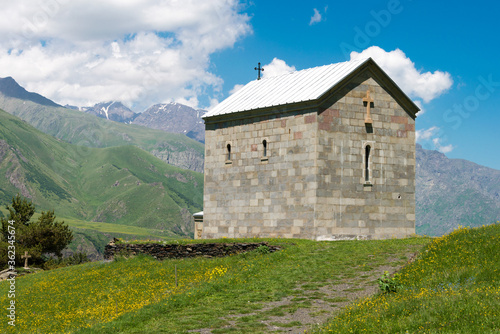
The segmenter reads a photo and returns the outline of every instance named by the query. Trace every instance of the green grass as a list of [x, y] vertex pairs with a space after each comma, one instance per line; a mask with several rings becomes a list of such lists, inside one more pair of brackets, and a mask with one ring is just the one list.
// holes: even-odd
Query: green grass
[[73, 219], [60, 219], [65, 221], [68, 226], [82, 229], [93, 230], [104, 233], [112, 235], [125, 234], [139, 237], [150, 238], [155, 238], [159, 239], [166, 240], [178, 239], [178, 236], [169, 231], [151, 229], [143, 228], [135, 226], [128, 226], [116, 224], [97, 222], [90, 222]]
[[500, 329], [500, 256], [500, 224], [476, 228], [460, 228], [449, 234], [432, 240], [416, 261], [402, 270], [398, 279], [401, 285], [396, 294], [380, 294], [352, 305], [329, 323], [316, 329], [313, 333], [468, 333], [497, 333]]
[[[263, 321], [283, 329], [300, 326], [296, 319], [270, 320], [274, 317], [290, 316], [300, 308], [311, 314], [325, 314], [312, 305], [318, 298], [330, 304], [347, 301], [341, 298], [330, 298], [317, 289], [336, 289], [337, 285], [348, 283], [356, 290], [358, 284], [375, 283], [371, 277], [362, 278], [368, 265], [373, 268], [386, 265], [390, 259], [405, 262], [403, 255], [424, 249], [413, 263], [403, 268], [398, 277], [401, 286], [397, 293], [377, 295], [352, 303], [328, 323], [313, 329], [311, 333], [496, 333], [500, 327], [500, 260], [498, 256], [500, 248], [500, 224], [472, 229], [460, 229], [446, 236], [434, 239], [416, 238], [370, 241], [317, 242], [305, 240], [267, 239], [269, 243], [282, 246], [283, 250], [268, 254], [254, 252], [221, 258], [204, 258], [157, 261], [142, 256], [127, 260], [123, 259], [110, 263], [91, 263], [21, 277], [16, 280], [17, 333], [185, 333], [191, 330], [206, 328], [215, 333], [268, 333], [269, 329]], [[0, 305], [6, 305], [8, 282], [0, 282]], [[180, 288], [174, 289], [174, 270], [177, 264]], [[6, 322], [0, 323], [0, 332], [12, 333]], [[221, 239], [226, 243], [243, 240]]]
[[[136, 226], [131, 226], [116, 224], [101, 222], [91, 222], [79, 219], [61, 217], [57, 216], [56, 221], [65, 221], [65, 224], [73, 228], [84, 230], [90, 230], [111, 235], [123, 235], [123, 234], [137, 237], [137, 238], [126, 238], [126, 240], [134, 241], [134, 239], [138, 242], [152, 242], [146, 239], [147, 238], [162, 240], [169, 240], [178, 239], [180, 237], [170, 231], [144, 228]], [[0, 211], [4, 216], [8, 216], [8, 210], [4, 207], [0, 207]], [[38, 219], [41, 214], [37, 211], [32, 218], [33, 221]], [[189, 241], [189, 239], [184, 239], [183, 243]]]
[[[170, 300], [175, 304], [175, 296], [205, 282], [214, 281], [227, 270], [204, 259], [198, 259], [189, 263], [185, 261], [171, 261], [166, 265], [158, 265], [157, 261], [148, 257], [140, 256], [129, 260], [122, 259], [109, 263], [96, 262], [83, 265], [57, 269], [16, 279], [16, 306], [17, 319], [15, 333], [62, 333], [77, 328], [91, 327], [111, 320], [123, 314], [166, 299]], [[7, 333], [11, 327], [6, 324], [0, 324], [0, 332]], [[179, 284], [175, 285], [175, 266], [177, 266]], [[4, 304], [8, 300], [5, 290], [5, 296], [0, 297]], [[2, 288], [8, 285], [3, 281]], [[187, 291], [186, 296], [191, 295]]]
[[[109, 243], [114, 238], [120, 238], [128, 242], [143, 243], [173, 241], [181, 238], [170, 230], [164, 230], [150, 229], [136, 226], [97, 222], [91, 222], [73, 218], [59, 217], [58, 215], [56, 221], [63, 221], [70, 227], [73, 232], [74, 237], [72, 242], [68, 245], [68, 249], [74, 253], [79, 252], [87, 253], [91, 259], [97, 259], [98, 256], [103, 254], [105, 245]], [[4, 207], [0, 207], [0, 215], [7, 216], [9, 211]], [[33, 215], [32, 221], [37, 220], [40, 215], [39, 211]], [[188, 242], [189, 239], [180, 242]]]
[[[323, 298], [316, 289], [322, 286], [332, 286], [341, 281], [340, 274], [351, 275], [358, 281], [365, 262], [383, 263], [396, 254], [415, 252], [429, 241], [425, 238], [412, 238], [398, 240], [318, 242], [303, 240], [269, 239], [269, 243], [283, 246], [283, 250], [268, 254], [254, 252], [221, 258], [154, 261], [143, 257], [106, 264], [92, 263], [21, 277], [16, 281], [18, 313], [18, 319], [22, 319], [16, 327], [17, 333], [56, 332], [97, 333], [186, 333], [189, 329], [212, 328], [214, 333], [267, 333], [267, 328], [261, 321], [274, 315], [291, 314], [300, 308], [318, 312], [310, 307], [317, 298]], [[170, 295], [174, 265], [178, 266], [179, 277], [185, 280], [184, 288]], [[285, 298], [301, 298], [273, 308], [264, 308], [266, 303], [280, 301]], [[0, 306], [6, 303], [6, 282], [0, 282]], [[0, 323], [0, 331], [5, 332], [9, 330], [5, 323]], [[250, 242], [246, 240], [221, 239], [225, 242], [241, 241]], [[299, 325], [290, 321], [289, 326]], [[213, 275], [214, 270], [221, 275]], [[162, 289], [161, 284], [168, 286]]]

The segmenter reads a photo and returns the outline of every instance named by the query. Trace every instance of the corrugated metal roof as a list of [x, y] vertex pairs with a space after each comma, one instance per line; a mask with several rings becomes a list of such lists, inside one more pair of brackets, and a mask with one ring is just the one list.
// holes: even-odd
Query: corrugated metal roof
[[347, 76], [371, 58], [362, 59], [311, 68], [282, 75], [253, 81], [249, 83], [216, 106], [203, 117], [204, 118], [269, 107], [277, 106], [294, 103], [316, 100], [333, 87], [339, 83]]

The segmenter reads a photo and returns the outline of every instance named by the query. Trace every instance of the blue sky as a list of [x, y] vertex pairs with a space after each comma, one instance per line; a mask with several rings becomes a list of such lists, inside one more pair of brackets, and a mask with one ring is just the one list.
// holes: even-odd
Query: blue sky
[[[462, 158], [493, 168], [500, 169], [500, 150], [496, 147], [500, 139], [500, 66], [498, 62], [500, 31], [497, 17], [500, 12], [500, 5], [496, 2], [478, 1], [473, 4], [466, 2], [402, 1], [330, 2], [320, 1], [296, 2], [291, 6], [288, 1], [273, 1], [272, 7], [265, 1], [255, 1], [248, 7], [254, 34], [236, 43], [234, 48], [213, 56], [214, 72], [224, 78], [224, 90], [226, 94], [234, 85], [255, 79], [256, 74], [253, 68], [258, 61], [268, 65], [276, 57], [285, 61], [287, 65], [294, 66], [297, 70], [351, 59], [349, 51], [360, 52], [372, 46], [377, 46], [388, 52], [400, 49], [421, 73], [440, 71], [449, 73], [454, 84], [428, 103], [422, 102], [423, 113], [417, 118], [416, 127], [419, 132], [419, 141], [425, 148], [442, 150], [449, 158]], [[310, 24], [316, 10], [321, 16], [320, 21]]]
[[12, 76], [28, 90], [37, 92], [59, 103], [84, 106], [110, 100], [121, 101], [140, 113], [154, 103], [175, 101], [199, 108], [210, 108], [228, 96], [230, 92], [256, 78], [255, 67], [259, 61], [265, 66], [265, 76], [348, 60], [356, 56], [372, 56], [423, 110], [417, 119], [418, 140], [424, 148], [440, 150], [451, 158], [462, 158], [500, 170], [499, 140], [500, 68], [497, 61], [500, 48], [498, 18], [500, 3], [482, 0], [473, 2], [457, 1], [452, 3], [423, 0], [377, 1], [299, 1], [173, 0], [161, 2], [154, 0], [103, 0], [95, 3], [82, 0], [24, 0], [3, 5], [3, 19], [0, 23], [0, 77]]

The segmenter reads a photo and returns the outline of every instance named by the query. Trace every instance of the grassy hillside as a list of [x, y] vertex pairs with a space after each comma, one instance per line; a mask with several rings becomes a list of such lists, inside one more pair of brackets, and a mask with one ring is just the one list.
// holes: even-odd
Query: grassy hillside
[[[222, 258], [204, 258], [159, 261], [141, 256], [126, 260], [122, 259], [109, 263], [89, 263], [21, 277], [16, 280], [17, 333], [47, 332], [98, 333], [182, 333], [204, 329], [215, 333], [264, 333], [308, 330], [314, 333], [492, 333], [500, 328], [500, 282], [497, 275], [500, 270], [500, 224], [472, 229], [461, 229], [438, 239], [417, 238], [371, 241], [316, 242], [305, 240], [269, 239], [269, 243], [281, 245], [283, 250], [275, 253], [255, 252]], [[379, 294], [350, 303], [361, 296], [367, 286], [375, 288], [377, 277], [386, 270], [395, 270], [408, 261], [408, 256], [425, 246], [415, 261], [403, 268], [399, 275], [400, 288], [397, 293]], [[305, 319], [336, 315], [332, 321], [314, 329]], [[0, 282], [0, 305], [7, 305], [8, 282]], [[6, 322], [0, 322], [0, 332], [13, 332]], [[175, 265], [178, 273], [178, 287], [175, 286]]]
[[33, 200], [39, 210], [54, 209], [59, 217], [75, 218], [80, 220], [102, 222], [140, 227], [158, 230], [170, 230], [182, 235], [189, 235], [192, 231], [190, 212], [202, 209], [203, 175], [198, 173], [171, 166], [134, 146], [113, 147], [102, 149], [83, 147], [69, 144], [56, 139], [37, 130], [25, 122], [0, 110], [0, 175], [5, 176], [0, 179], [0, 204], [4, 205], [10, 203], [12, 197], [18, 193]]
[[320, 333], [456, 333], [497, 333], [500, 327], [500, 259], [498, 255], [500, 251], [500, 224], [477, 228], [460, 228], [449, 234], [432, 240], [415, 262], [403, 269], [396, 278], [400, 286], [397, 293], [378, 295], [361, 301], [348, 307], [342, 314], [315, 332]]
[[[224, 258], [203, 258], [158, 261], [145, 257], [139, 257], [107, 263], [90, 263], [22, 277], [16, 281], [16, 288], [22, 291], [17, 298], [19, 320], [23, 319], [17, 327], [18, 333], [35, 328], [41, 332], [115, 333], [185, 333], [189, 330], [211, 328], [213, 333], [270, 333], [274, 327], [282, 329], [307, 326], [295, 317], [296, 312], [314, 313], [325, 317], [315, 305], [328, 305], [332, 308], [346, 304], [348, 300], [345, 295], [359, 296], [361, 287], [373, 287], [375, 278], [388, 268], [396, 268], [406, 262], [409, 255], [420, 249], [428, 241], [425, 237], [401, 240], [318, 242], [306, 240], [291, 240], [275, 239], [267, 241], [285, 247], [282, 251], [269, 254], [257, 251]], [[0, 304], [6, 303], [6, 285], [4, 281], [0, 285]], [[179, 285], [175, 287], [174, 267], [177, 267]], [[337, 291], [342, 292], [342, 296], [334, 296], [325, 290]], [[0, 323], [0, 331], [9, 329]], [[294, 320], [284, 320], [293, 314]], [[233, 240], [223, 239], [227, 243]], [[256, 241], [245, 239], [244, 242]]]
[[10, 96], [0, 92], [0, 108], [24, 120], [39, 130], [67, 142], [82, 146], [101, 148], [126, 145], [134, 145], [149, 152], [168, 163], [182, 168], [202, 172], [203, 167], [204, 145], [183, 135], [170, 133], [159, 130], [154, 130], [140, 126], [108, 121], [86, 113], [57, 106], [46, 103], [42, 104], [29, 100], [25, 95], [23, 99]]

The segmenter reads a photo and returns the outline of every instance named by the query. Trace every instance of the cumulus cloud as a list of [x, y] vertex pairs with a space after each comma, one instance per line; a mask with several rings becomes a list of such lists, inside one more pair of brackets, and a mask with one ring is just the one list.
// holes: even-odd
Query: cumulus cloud
[[291, 66], [287, 65], [285, 61], [277, 58], [275, 57], [272, 61], [272, 62], [268, 64], [263, 66], [265, 70], [261, 73], [263, 78], [267, 78], [276, 76], [296, 71], [296, 70], [295, 66]]
[[427, 129], [416, 130], [416, 141], [426, 148], [429, 149], [433, 149], [445, 154], [451, 152], [456, 147], [451, 144], [447, 145], [443, 145], [442, 142], [445, 141], [441, 135], [441, 130], [438, 126], [434, 126]]
[[350, 55], [351, 59], [365, 58], [370, 57], [374, 59], [377, 63], [399, 86], [402, 90], [410, 96], [421, 99], [427, 103], [449, 90], [453, 83], [451, 76], [448, 72], [437, 71], [431, 72], [425, 72], [416, 69], [415, 64], [406, 56], [404, 52], [398, 49], [388, 52], [377, 46], [372, 46], [359, 53], [354, 51]]
[[106, 0], [91, 2], [80, 0], [26, 0], [22, 2], [8, 2], [3, 5], [3, 19], [0, 23], [0, 77], [11, 76], [28, 89], [42, 94], [61, 104], [71, 104], [81, 106], [109, 100], [119, 100], [141, 111], [154, 103], [176, 101], [198, 107], [199, 97], [207, 92], [219, 92], [223, 81], [209, 71], [210, 57], [213, 53], [233, 46], [236, 41], [252, 32], [248, 15], [241, 13], [238, 0], [209, 0], [201, 2], [194, 0], [177, 1], [135, 0], [122, 1]]

